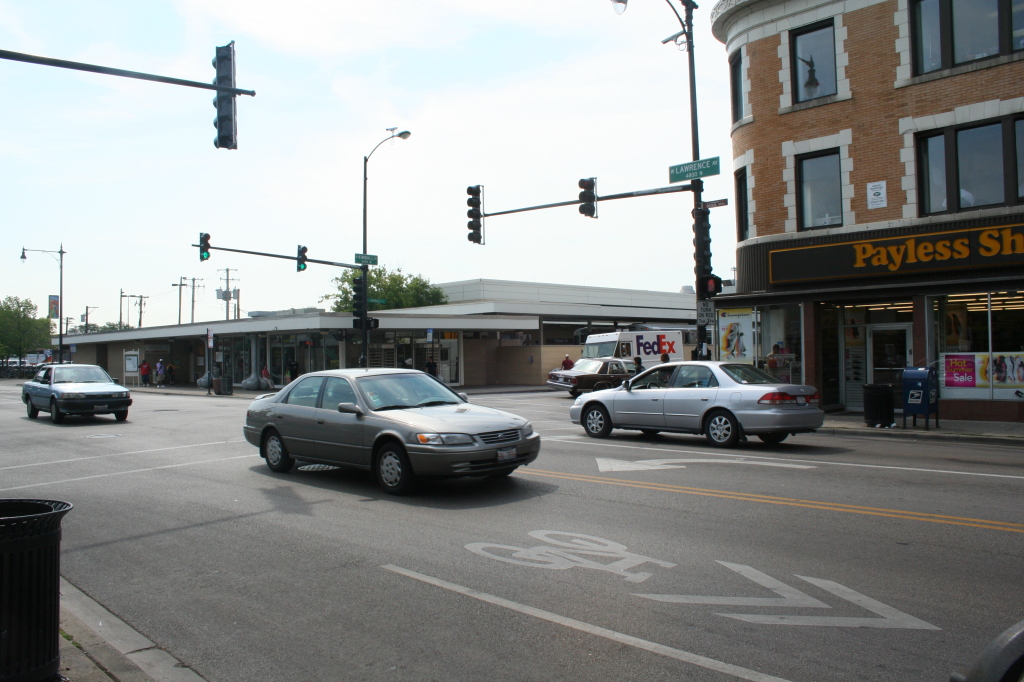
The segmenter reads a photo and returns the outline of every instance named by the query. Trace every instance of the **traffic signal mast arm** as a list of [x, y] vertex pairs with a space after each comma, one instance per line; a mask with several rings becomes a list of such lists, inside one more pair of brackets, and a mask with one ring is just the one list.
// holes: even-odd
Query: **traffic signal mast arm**
[[[645, 190], [636, 191], [596, 197], [594, 201], [605, 201], [663, 194], [686, 191], [691, 191], [693, 187], [689, 184], [684, 184]], [[536, 210], [557, 207], [581, 204], [586, 202], [579, 199], [574, 200], [502, 211], [488, 213], [484, 213], [483, 218]]]
[[[229, 248], [208, 246], [209, 250], [217, 250], [282, 259], [293, 261], [297, 260], [296, 255], [286, 255]], [[306, 257], [306, 262], [353, 269], [359, 270], [363, 267], [362, 265], [330, 261], [311, 258]], [[199, 247], [199, 244], [193, 244], [192, 247]]]
[[4, 59], [68, 69], [92, 72], [102, 74], [198, 88], [218, 91], [233, 94], [255, 96], [255, 91], [229, 87], [220, 86], [213, 84], [180, 79], [89, 64], [32, 55], [4, 50], [0, 50], [0, 59]]

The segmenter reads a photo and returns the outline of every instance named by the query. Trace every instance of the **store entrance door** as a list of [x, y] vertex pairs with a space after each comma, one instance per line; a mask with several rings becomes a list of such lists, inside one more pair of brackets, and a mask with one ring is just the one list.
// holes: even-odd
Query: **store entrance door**
[[904, 368], [913, 365], [912, 351], [909, 341], [911, 337], [911, 324], [903, 325], [871, 325], [867, 326], [868, 340], [868, 356], [867, 360], [868, 374], [868, 384], [891, 384], [894, 388], [894, 405], [898, 406], [902, 404], [902, 380]]

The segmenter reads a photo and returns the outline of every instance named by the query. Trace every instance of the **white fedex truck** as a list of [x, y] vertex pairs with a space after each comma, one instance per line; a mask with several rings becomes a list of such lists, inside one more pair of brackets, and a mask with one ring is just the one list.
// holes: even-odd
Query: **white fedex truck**
[[684, 346], [684, 330], [644, 330], [642, 331], [623, 331], [588, 335], [582, 354], [582, 358], [601, 357], [617, 357], [626, 360], [628, 365], [632, 368], [632, 359], [638, 355], [646, 369], [661, 363], [661, 354], [667, 353], [670, 361], [689, 360], [691, 345]]

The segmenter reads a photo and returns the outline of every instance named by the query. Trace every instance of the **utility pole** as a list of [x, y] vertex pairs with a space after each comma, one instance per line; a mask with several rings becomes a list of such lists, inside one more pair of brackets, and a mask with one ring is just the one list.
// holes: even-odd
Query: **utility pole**
[[85, 313], [82, 319], [85, 325], [85, 333], [89, 333], [89, 311], [94, 310], [100, 308], [97, 306], [86, 306]]
[[230, 303], [232, 298], [231, 281], [230, 274], [231, 270], [230, 268], [219, 270], [225, 272], [225, 287], [224, 291], [225, 309], [225, 320], [230, 320]]
[[144, 300], [150, 297], [149, 296], [137, 295], [132, 297], [138, 299], [139, 313], [139, 321], [138, 326], [141, 330], [142, 326], [142, 318], [144, 306]]
[[182, 288], [188, 286], [185, 282], [187, 281], [187, 277], [181, 276], [179, 278], [179, 283], [170, 285], [178, 288], [179, 300], [178, 325], [181, 325], [182, 305], [182, 295], [181, 297]]
[[202, 277], [197, 280], [194, 276], [191, 280], [191, 323], [195, 324], [194, 323], [195, 311], [195, 297], [196, 281], [203, 281]]
[[119, 329], [123, 328], [123, 300], [125, 296], [123, 289], [120, 289], [119, 304]]

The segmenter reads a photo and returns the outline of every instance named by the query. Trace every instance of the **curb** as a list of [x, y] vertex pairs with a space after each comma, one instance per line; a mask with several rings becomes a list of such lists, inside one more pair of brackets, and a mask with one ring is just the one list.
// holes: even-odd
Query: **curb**
[[838, 436], [858, 436], [882, 440], [895, 438], [937, 441], [955, 441], [969, 443], [999, 443], [1003, 444], [1024, 445], [1024, 438], [1015, 436], [972, 434], [956, 432], [938, 433], [926, 431], [905, 431], [900, 428], [894, 429], [874, 429], [850, 427], [833, 426], [819, 428], [816, 433], [825, 435]]

